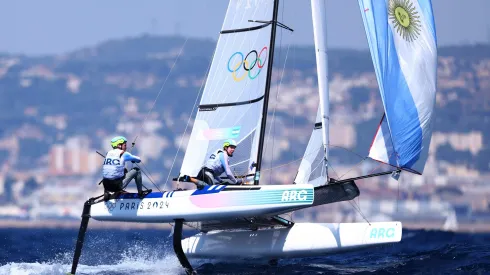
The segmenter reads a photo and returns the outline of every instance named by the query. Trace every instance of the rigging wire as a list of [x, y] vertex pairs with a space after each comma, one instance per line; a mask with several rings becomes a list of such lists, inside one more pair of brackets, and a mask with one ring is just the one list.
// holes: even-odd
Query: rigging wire
[[[313, 151], [315, 152], [312, 152], [303, 156], [304, 157], [297, 158], [292, 161], [279, 165], [270, 168], [264, 169], [261, 170], [263, 171], [267, 171], [275, 169], [286, 166], [298, 161], [302, 160], [307, 156], [314, 154], [312, 153], [317, 153], [317, 151]], [[321, 148], [317, 149], [320, 150], [320, 149]]]
[[[295, 75], [293, 73], [293, 80], [292, 78], [293, 83], [292, 84], [293, 88], [296, 93], [296, 99], [299, 93], [299, 90], [297, 86], [296, 79]], [[293, 64], [292, 68], [296, 68], [296, 47], [293, 47], [293, 54], [292, 52], [293, 59], [292, 57]], [[292, 131], [295, 132], [296, 130], [295, 125], [295, 120], [296, 114], [295, 116], [293, 112], [292, 121], [293, 127]], [[295, 150], [293, 150], [292, 153], [292, 158], [294, 161], [295, 155]]]
[[[341, 179], [350, 172], [354, 169], [362, 164], [365, 160], [369, 159], [368, 155], [364, 157], [350, 149], [344, 147], [332, 145], [328, 146], [331, 147], [336, 147], [350, 152], [362, 158], [362, 160], [352, 168], [348, 170], [348, 171], [338, 178], [339, 179]], [[384, 163], [378, 163], [380, 164], [368, 173], [371, 174], [380, 167], [381, 167], [386, 164]], [[395, 153], [394, 151], [391, 156], [390, 154], [390, 159]]]
[[330, 162], [328, 168], [330, 168], [333, 172], [338, 179], [338, 175], [339, 175], [336, 170], [335, 170], [331, 164]]
[[[284, 62], [283, 70], [281, 76], [280, 84], [277, 86], [276, 93], [275, 103], [274, 108], [273, 115], [270, 128], [269, 129], [268, 141], [269, 140], [271, 128], [273, 128], [274, 129], [272, 135], [272, 146], [270, 162], [270, 167], [272, 167], [272, 165], [274, 158], [274, 149], [275, 123], [272, 122], [275, 120], [275, 114], [277, 107], [280, 89], [279, 88], [281, 85], [284, 73], [285, 63], [286, 65], [286, 59]], [[278, 59], [281, 60], [281, 55], [283, 51], [282, 48], [283, 28], [280, 28], [280, 37], [279, 44], [280, 48], [279, 49]], [[281, 22], [284, 18], [284, 9], [285, 3], [283, 3], [282, 5]], [[271, 171], [269, 178], [269, 182], [272, 182], [273, 172]], [[289, 46], [288, 49], [289, 51]]]
[[362, 212], [360, 208], [360, 204], [359, 206], [355, 201], [349, 201], [349, 202], [353, 207], [361, 216], [369, 225], [371, 225], [369, 221], [366, 217]]
[[[311, 150], [313, 151], [299, 158], [294, 158], [293, 160], [270, 168], [262, 169], [262, 171], [267, 171], [275, 169], [289, 165], [298, 161], [302, 160], [308, 156], [312, 155], [313, 154], [317, 154], [319, 150], [321, 150], [323, 145], [321, 145], [315, 150]], [[338, 146], [331, 145], [328, 147], [337, 147], [348, 150], [349, 149]], [[330, 164], [329, 166], [333, 171], [337, 176], [338, 174]], [[351, 151], [354, 153], [356, 152]]]
[[334, 169], [331, 163], [329, 163], [329, 167], [333, 170], [337, 177], [337, 179], [341, 179], [346, 175], [356, 168], [360, 166], [368, 157], [366, 156], [362, 156], [354, 151], [350, 149], [340, 146], [333, 145], [329, 145], [329, 147], [334, 147], [338, 148], [343, 149], [356, 155], [361, 158], [361, 161], [350, 169], [345, 173], [339, 177], [337, 172]]
[[397, 198], [396, 211], [398, 214], [398, 207], [400, 196], [400, 182], [398, 179], [398, 183], [397, 190], [398, 188], [397, 193]]
[[[133, 150], [135, 146], [137, 140], [142, 131], [145, 124], [149, 116], [153, 110], [159, 97], [163, 90], [169, 78], [169, 77], [173, 71], [182, 53], [189, 38], [187, 37], [184, 42], [166, 77], [162, 85], [159, 90], [158, 94], [154, 100], [150, 109], [146, 115], [139, 129], [135, 138], [132, 143], [131, 148], [129, 151], [131, 153]], [[141, 162], [142, 167], [136, 165], [150, 181], [156, 188], [158, 190], [161, 192], [160, 188], [158, 187], [151, 177], [150, 178], [149, 172], [145, 165]]]
[[[359, 200], [359, 196], [358, 198], [358, 201], [349, 201], [349, 202], [353, 208], [357, 211], [366, 222], [371, 225], [366, 216], [362, 213]], [[369, 157], [365, 157], [353, 168], [349, 170], [338, 179], [340, 179], [342, 178], [356, 167], [357, 167]], [[369, 174], [371, 174], [384, 164], [382, 163], [380, 163], [380, 164], [370, 171]], [[334, 147], [337, 147], [342, 148], [348, 150], [348, 149], [342, 147], [336, 146]], [[399, 196], [399, 184], [398, 186], [398, 198]], [[397, 201], [397, 212], [398, 210], [398, 199]], [[333, 168], [334, 167], [330, 166], [332, 169], [333, 171]], [[351, 151], [354, 153], [356, 152]]]
[[[269, 140], [271, 137], [271, 130], [274, 129], [272, 136], [272, 148], [271, 152], [272, 156], [271, 157], [270, 165], [272, 168], [272, 163], [274, 158], [273, 156], [275, 140], [274, 141], [275, 129], [275, 125], [274, 121], [275, 121], [277, 107], [279, 99], [280, 89], [284, 76], [285, 68], [287, 61], [291, 44], [289, 42], [284, 63], [281, 74], [281, 78], [278, 86], [277, 87], [276, 97], [275, 102], [274, 108], [271, 120], [271, 125], [269, 128], [269, 132], [266, 145], [267, 143], [268, 145]], [[273, 173], [271, 171], [270, 176], [270, 182], [272, 182], [272, 177]], [[282, 40], [282, 34], [281, 36], [281, 42]]]
[[[196, 108], [200, 96], [204, 89], [204, 85], [206, 81], [202, 81], [201, 86], [197, 95], [192, 109], [187, 122], [184, 132], [181, 137], [180, 142], [173, 160], [171, 167], [169, 171], [163, 187], [164, 188], [165, 188], [167, 184], [171, 174], [173, 168], [176, 161], [177, 156], [180, 151], [180, 149], [182, 146], [183, 141], [189, 125], [193, 114]], [[207, 77], [209, 73], [212, 63], [212, 61], [216, 52], [216, 49], [215, 49], [211, 58], [209, 64], [208, 68], [205, 74], [205, 77]]]
[[356, 168], [360, 166], [367, 158], [368, 160], [368, 157], [364, 157], [364, 158], [350, 169], [337, 179], [341, 179]]
[[145, 123], [152, 111], [160, 95], [174, 68], [182, 53], [189, 38], [187, 37], [179, 52], [179, 53], [171, 67], [155, 99], [152, 104], [151, 108], [150, 109], [146, 115], [135, 138], [132, 143], [132, 146], [130, 151], [131, 153], [133, 149], [140, 134], [143, 129]]
[[398, 209], [400, 197], [400, 185], [401, 177], [396, 181], [398, 182], [397, 199], [396, 207], [396, 211], [398, 214]]
[[333, 147], [343, 149], [350, 152], [351, 153], [352, 153], [361, 158], [363, 158], [366, 156], [363, 156], [356, 152], [348, 148], [340, 146], [334, 145], [329, 144], [329, 147]]
[[[321, 161], [318, 161], [317, 165], [312, 169], [311, 170], [311, 171], [308, 176], [310, 176], [319, 166], [320, 168], [323, 163], [323, 160], [319, 160]], [[322, 170], [321, 172], [323, 172]]]
[[[139, 163], [145, 168], [145, 170], [137, 164], [135, 163], [136, 166], [142, 171], [145, 176], [147, 176], [150, 181], [156, 188], [158, 190], [161, 192], [161, 191], [149, 175], [148, 171], [142, 162]], [[105, 156], [103, 154], [96, 150], [96, 153], [102, 157], [105, 158]], [[146, 189], [148, 189], [147, 187], [143, 185]], [[146, 169], [146, 173], [145, 171]]]
[[150, 177], [150, 175], [149, 171], [143, 163], [144, 162], [140, 162], [141, 167], [137, 164], [135, 164], [143, 173], [155, 187], [159, 192], [163, 192], [162, 191], [157, 185], [154, 180]]

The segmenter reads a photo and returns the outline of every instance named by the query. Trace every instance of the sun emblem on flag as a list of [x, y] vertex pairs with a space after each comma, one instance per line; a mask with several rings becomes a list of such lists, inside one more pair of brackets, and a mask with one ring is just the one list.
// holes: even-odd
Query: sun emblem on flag
[[415, 40], [420, 34], [420, 29], [421, 25], [420, 18], [416, 9], [411, 0], [389, 0], [389, 7], [388, 9], [389, 19], [392, 20], [393, 25], [399, 35], [400, 35], [407, 41], [411, 42]]

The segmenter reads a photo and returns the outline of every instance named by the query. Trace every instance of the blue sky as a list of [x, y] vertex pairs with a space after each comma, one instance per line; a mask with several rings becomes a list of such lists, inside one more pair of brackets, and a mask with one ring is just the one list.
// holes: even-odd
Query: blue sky
[[[81, 47], [94, 45], [108, 39], [137, 36], [143, 33], [149, 33], [161, 35], [178, 34], [185, 36], [216, 39], [226, 12], [228, 0], [88, 0], [78, 1], [56, 0], [0, 0], [0, 52], [21, 53], [35, 55], [67, 52]], [[467, 44], [481, 42], [490, 44], [490, 20], [487, 14], [490, 9], [490, 0], [433, 0], [439, 45]], [[357, 1], [353, 0], [327, 0], [328, 16], [328, 42], [330, 47], [354, 48], [361, 49], [367, 46]], [[284, 11], [280, 10], [280, 21], [295, 29], [293, 43], [305, 45], [313, 44], [313, 35], [309, 0], [283, 0]]]

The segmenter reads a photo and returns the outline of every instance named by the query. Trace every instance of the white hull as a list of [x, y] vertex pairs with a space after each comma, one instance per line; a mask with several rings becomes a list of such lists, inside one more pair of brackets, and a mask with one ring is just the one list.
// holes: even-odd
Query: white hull
[[401, 241], [402, 231], [402, 222], [357, 223], [297, 223], [290, 228], [268, 229], [253, 231], [226, 231], [203, 233], [182, 240], [183, 251], [188, 258], [267, 258], [271, 259], [278, 258], [318, 256], [341, 251], [386, 243], [393, 243]]
[[160, 193], [151, 193], [142, 200], [138, 199], [135, 194], [128, 194], [116, 199], [91, 205], [90, 215], [94, 220], [107, 221], [146, 222], [150, 223], [173, 222], [177, 219], [182, 219], [187, 222], [234, 219], [242, 217], [265, 216], [283, 213], [313, 205], [314, 195], [313, 185], [308, 184], [296, 185], [239, 186], [214, 185], [206, 187], [202, 190], [175, 191]]

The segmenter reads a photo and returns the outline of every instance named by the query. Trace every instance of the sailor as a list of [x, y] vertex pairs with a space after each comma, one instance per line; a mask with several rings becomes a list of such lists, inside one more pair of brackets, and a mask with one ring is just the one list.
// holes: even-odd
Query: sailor
[[113, 149], [107, 153], [103, 165], [103, 175], [104, 197], [108, 196], [108, 192], [120, 192], [124, 190], [132, 179], [134, 179], [137, 187], [139, 199], [144, 197], [144, 196], [152, 191], [151, 189], [143, 191], [142, 188], [142, 180], [140, 168], [135, 167], [128, 172], [125, 166], [125, 162], [130, 161], [133, 163], [140, 163], [141, 159], [137, 156], [133, 155], [126, 151], [127, 147], [127, 139], [122, 136], [116, 136], [111, 141], [111, 145]]
[[[229, 158], [232, 157], [237, 145], [236, 141], [232, 139], [227, 139], [223, 144], [223, 149], [218, 150], [212, 154], [210, 156], [203, 167], [199, 172], [196, 178], [199, 180], [203, 181], [210, 185], [217, 184], [240, 184], [244, 181], [240, 178], [235, 178], [230, 168], [229, 163]], [[219, 177], [224, 171], [228, 178], [225, 182]]]

